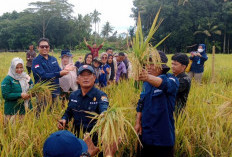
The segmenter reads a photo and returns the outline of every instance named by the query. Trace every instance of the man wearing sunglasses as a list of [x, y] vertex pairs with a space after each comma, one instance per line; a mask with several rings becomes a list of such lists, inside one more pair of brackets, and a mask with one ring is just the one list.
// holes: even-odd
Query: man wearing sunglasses
[[63, 76], [68, 74], [69, 72], [68, 68], [63, 70], [60, 68], [56, 58], [54, 57], [49, 55], [50, 46], [49, 44], [49, 40], [46, 38], [42, 38], [38, 41], [38, 45], [37, 48], [39, 52], [39, 55], [33, 60], [32, 65], [32, 69], [35, 82], [36, 83], [40, 82], [41, 81], [52, 81], [52, 84], [57, 86], [56, 91], [55, 89], [52, 93], [52, 95], [53, 101], [60, 93], [59, 82], [59, 78]]

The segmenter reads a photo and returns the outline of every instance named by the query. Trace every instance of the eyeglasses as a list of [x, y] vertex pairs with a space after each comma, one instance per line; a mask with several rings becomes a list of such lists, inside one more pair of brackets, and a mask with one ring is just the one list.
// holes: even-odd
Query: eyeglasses
[[102, 59], [107, 59], [107, 57], [102, 57]]
[[49, 45], [41, 45], [39, 47], [42, 49], [46, 48], [44, 49], [46, 49], [50, 47]]

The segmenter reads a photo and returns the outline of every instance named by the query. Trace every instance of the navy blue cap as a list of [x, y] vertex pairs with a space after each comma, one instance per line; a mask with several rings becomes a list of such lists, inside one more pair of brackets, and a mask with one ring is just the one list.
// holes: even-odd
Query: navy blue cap
[[78, 70], [77, 76], [78, 75], [80, 75], [83, 71], [87, 70], [94, 74], [95, 74], [95, 71], [91, 65], [82, 65]]
[[64, 56], [65, 55], [71, 57], [72, 55], [70, 51], [71, 50], [63, 50], [62, 49], [60, 58]]
[[44, 157], [79, 157], [83, 154], [81, 153], [87, 152], [88, 148], [86, 143], [82, 140], [78, 138], [73, 134], [70, 132], [66, 130], [61, 130], [63, 131], [58, 131], [50, 135], [45, 142], [43, 148], [43, 153]]

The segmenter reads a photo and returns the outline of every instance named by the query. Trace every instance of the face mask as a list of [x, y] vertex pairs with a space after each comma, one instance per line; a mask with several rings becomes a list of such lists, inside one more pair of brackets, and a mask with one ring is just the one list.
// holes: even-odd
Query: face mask
[[199, 51], [200, 53], [204, 51], [203, 49], [198, 49], [198, 53]]

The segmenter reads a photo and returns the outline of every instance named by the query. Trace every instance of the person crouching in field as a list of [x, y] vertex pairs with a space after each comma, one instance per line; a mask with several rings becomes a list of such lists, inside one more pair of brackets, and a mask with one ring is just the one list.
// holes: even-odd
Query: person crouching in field
[[88, 65], [82, 65], [78, 70], [78, 79], [80, 84], [80, 88], [76, 91], [72, 92], [70, 96], [68, 106], [61, 120], [59, 120], [58, 127], [60, 129], [65, 129], [66, 124], [72, 120], [73, 117], [74, 119], [73, 123], [75, 131], [79, 137], [79, 135], [81, 127], [83, 127], [83, 132], [90, 132], [97, 121], [92, 119], [88, 117], [90, 115], [84, 111], [93, 112], [95, 112], [99, 114], [107, 110], [109, 104], [108, 99], [106, 94], [100, 90], [94, 87], [94, 83], [96, 78], [95, 72], [92, 66]]
[[60, 95], [63, 100], [68, 100], [71, 92], [74, 91], [76, 91], [78, 88], [78, 86], [76, 82], [77, 77], [76, 68], [73, 64], [72, 55], [70, 52], [70, 50], [62, 50], [60, 58], [61, 58], [61, 69], [64, 70], [67, 65], [71, 66], [68, 68], [70, 69], [68, 74], [60, 78], [59, 79], [60, 86], [61, 90], [61, 94]]
[[166, 64], [168, 61], [168, 59], [164, 52], [158, 51], [161, 59], [162, 69], [156, 65], [152, 62], [147, 65], [147, 70], [142, 70], [139, 75], [139, 80], [143, 81], [143, 90], [141, 93], [137, 108], [137, 116], [135, 128], [136, 132], [141, 136], [141, 141], [143, 146], [141, 154], [142, 157], [154, 156], [157, 157], [174, 157], [175, 132], [173, 113], [175, 108], [175, 102], [176, 96], [178, 89], [179, 83], [177, 78], [171, 74], [167, 74], [170, 68]]
[[[29, 75], [28, 76], [24, 70], [24, 63], [22, 59], [20, 58], [13, 58], [8, 74], [4, 79], [1, 84], [2, 95], [5, 101], [4, 106], [5, 123], [11, 119], [15, 120], [15, 119], [18, 114], [20, 119], [21, 119], [25, 113], [26, 109], [32, 109], [32, 106], [29, 100], [30, 100], [30, 95], [27, 93], [29, 89], [33, 84], [33, 83]], [[24, 102], [20, 104], [18, 102], [19, 99], [23, 98]]]
[[186, 75], [185, 70], [189, 63], [189, 59], [187, 55], [182, 53], [177, 53], [173, 55], [171, 59], [172, 59], [172, 61], [171, 68], [174, 75], [178, 78], [179, 82], [179, 87], [178, 92], [176, 98], [176, 103], [175, 112], [178, 116], [184, 108], [185, 108], [187, 100], [191, 85], [191, 80], [187, 74]]

